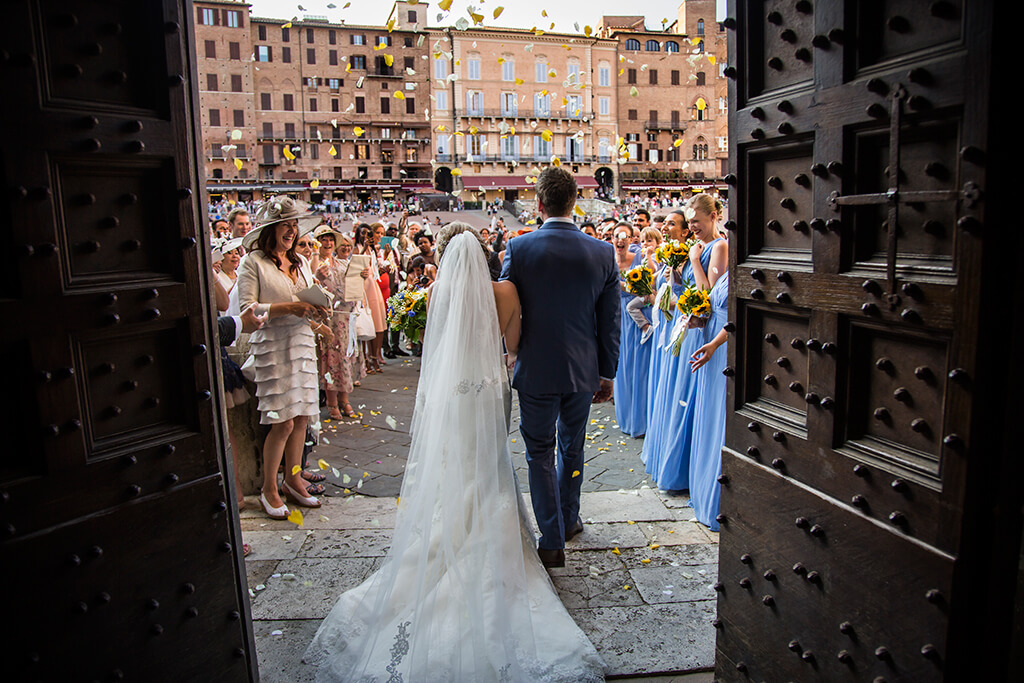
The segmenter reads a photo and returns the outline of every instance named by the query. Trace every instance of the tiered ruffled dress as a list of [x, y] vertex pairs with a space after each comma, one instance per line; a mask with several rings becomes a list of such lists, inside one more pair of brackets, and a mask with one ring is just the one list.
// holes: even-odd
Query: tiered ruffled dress
[[[291, 315], [285, 315], [270, 319], [250, 337], [250, 350], [252, 354], [261, 424], [273, 424], [283, 422], [298, 416], [316, 416], [319, 412], [318, 375], [315, 339], [308, 320]], [[241, 267], [245, 270], [240, 276], [240, 304], [243, 311], [253, 301], [259, 302], [256, 309], [257, 315], [266, 312], [271, 304], [298, 300], [296, 294], [314, 282], [307, 262], [302, 256], [298, 277], [294, 283], [260, 252], [256, 251], [248, 255]], [[251, 289], [254, 277], [256, 280], [255, 299]]]

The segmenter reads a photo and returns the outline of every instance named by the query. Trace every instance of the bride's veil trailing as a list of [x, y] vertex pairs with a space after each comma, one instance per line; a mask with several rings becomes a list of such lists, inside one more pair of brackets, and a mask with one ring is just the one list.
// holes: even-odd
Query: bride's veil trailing
[[534, 551], [532, 534], [526, 529], [507, 445], [508, 427], [506, 402], [509, 390], [503, 361], [493, 290], [481, 244], [472, 232], [457, 233], [445, 249], [430, 297], [421, 373], [411, 431], [412, 438], [391, 549], [377, 572], [357, 588], [343, 595], [323, 622], [304, 659], [319, 666], [318, 680], [373, 681], [603, 681], [603, 666], [597, 654], [561, 604]]

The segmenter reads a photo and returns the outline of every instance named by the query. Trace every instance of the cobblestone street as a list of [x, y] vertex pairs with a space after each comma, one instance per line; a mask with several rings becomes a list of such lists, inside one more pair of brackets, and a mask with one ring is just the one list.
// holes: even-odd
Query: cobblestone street
[[[639, 458], [642, 440], [627, 437], [618, 432], [611, 403], [593, 407], [587, 441], [581, 514], [586, 524], [584, 532], [567, 544], [566, 568], [551, 570], [552, 579], [567, 609], [607, 661], [609, 678], [627, 679], [634, 676], [667, 675], [663, 680], [710, 681], [710, 672], [680, 677], [676, 674], [710, 669], [713, 661], [717, 535], [695, 522], [685, 497], [671, 496], [651, 488]], [[356, 585], [377, 569], [389, 546], [410, 439], [409, 432], [420, 359], [389, 361], [383, 374], [365, 378], [350, 400], [362, 418], [338, 422], [325, 420], [321, 441], [311, 457], [311, 468], [319, 458], [331, 465], [321, 510], [304, 510], [304, 526], [267, 519], [253, 496], [242, 513], [242, 531], [253, 552], [246, 560], [259, 662], [263, 682], [309, 680], [313, 672], [298, 662], [305, 648], [340, 593]], [[511, 448], [521, 489], [528, 498], [526, 461], [514, 403]]]

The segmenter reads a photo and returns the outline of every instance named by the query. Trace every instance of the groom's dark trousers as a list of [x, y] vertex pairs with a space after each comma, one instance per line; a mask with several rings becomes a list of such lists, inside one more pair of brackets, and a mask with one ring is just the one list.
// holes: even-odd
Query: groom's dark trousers
[[538, 546], [543, 549], [559, 549], [564, 547], [566, 528], [572, 526], [578, 518], [584, 463], [583, 453], [586, 428], [593, 392], [577, 392], [565, 394], [530, 394], [520, 390], [518, 394], [520, 410], [520, 432], [525, 443], [531, 492], [556, 491], [557, 497], [536, 495], [533, 501], [534, 512], [542, 535]]
[[583, 465], [583, 444], [591, 400], [602, 379], [614, 379], [618, 358], [620, 319], [619, 276], [612, 245], [582, 234], [569, 218], [550, 218], [535, 232], [513, 238], [507, 243], [501, 278], [512, 282], [517, 288], [522, 308], [522, 332], [512, 385], [518, 392], [520, 404], [520, 430], [526, 446], [531, 497], [541, 536], [538, 547], [550, 550], [564, 548], [565, 530], [577, 522]]

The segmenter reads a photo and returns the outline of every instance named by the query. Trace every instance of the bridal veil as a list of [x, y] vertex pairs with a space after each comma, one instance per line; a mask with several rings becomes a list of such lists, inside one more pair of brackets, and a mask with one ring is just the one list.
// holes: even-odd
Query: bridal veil
[[582, 682], [603, 680], [603, 662], [563, 606], [537, 556], [507, 448], [509, 387], [503, 360], [494, 296], [482, 246], [472, 233], [459, 233], [448, 243], [431, 293], [422, 364], [411, 431], [411, 445], [400, 497], [392, 545], [379, 570], [359, 586], [342, 595], [320, 627], [304, 658], [318, 667], [317, 680], [403, 683], [462, 681], [480, 683], [509, 681]]

